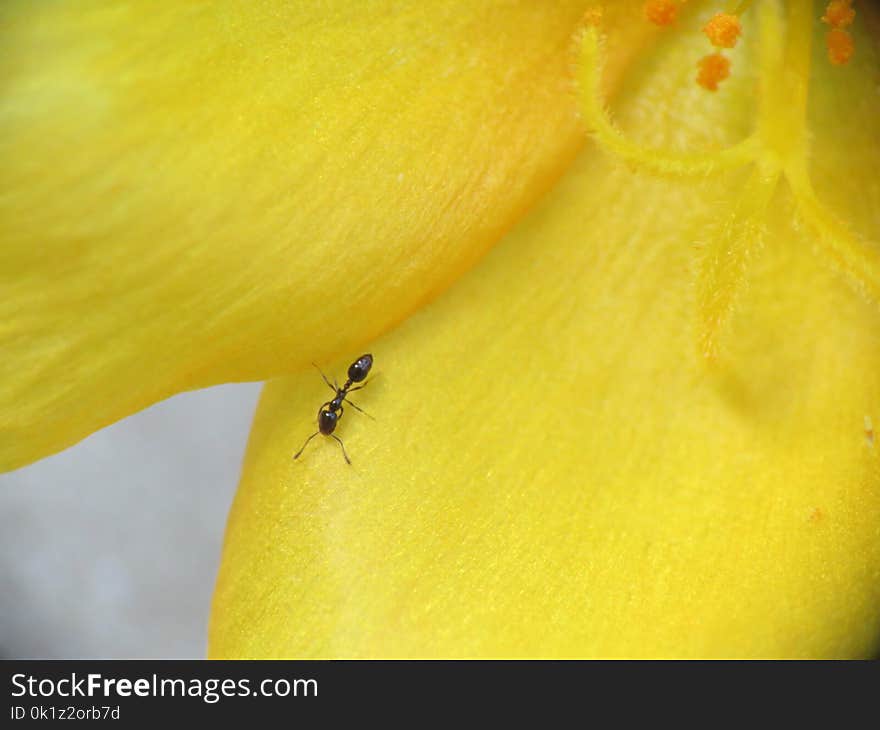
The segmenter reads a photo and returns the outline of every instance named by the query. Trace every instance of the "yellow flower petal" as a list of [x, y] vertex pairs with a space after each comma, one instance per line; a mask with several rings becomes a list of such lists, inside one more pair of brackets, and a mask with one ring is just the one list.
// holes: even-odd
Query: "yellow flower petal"
[[[651, 179], [590, 148], [538, 209], [478, 266], [437, 301], [371, 346], [377, 379], [355, 399], [377, 422], [348, 411], [338, 430], [355, 464], [347, 466], [333, 440], [318, 438], [293, 462], [327, 388], [313, 372], [271, 383], [263, 396], [229, 526], [213, 609], [209, 653], [216, 657], [311, 656], [864, 656], [877, 648], [880, 592], [880, 407], [880, 312], [856, 295], [798, 220], [792, 187], [779, 186], [764, 214], [765, 244], [748, 264], [747, 283], [723, 341], [723, 355], [711, 368], [695, 351], [698, 299], [694, 246], [710, 221], [734, 212], [746, 173], [673, 181]], [[843, 70], [816, 66], [810, 106], [814, 178], [820, 199], [870, 242], [879, 239], [880, 100], [872, 90], [880, 63], [876, 50], [862, 42], [856, 64]], [[728, 146], [748, 132], [752, 90], [745, 42], [737, 47], [736, 71], [717, 95], [708, 96], [692, 85], [692, 59], [700, 54], [698, 17], [691, 17], [693, 44], [673, 37], [630, 76], [615, 115], [624, 129], [640, 130], [649, 144], [687, 135], [695, 146]]]
[[572, 35], [586, 2], [451, 2], [193, 3], [146, 0], [108, 7], [106, 3], [31, 3], [11, 0], [0, 9], [0, 159], [0, 469], [14, 468], [71, 444], [92, 431], [177, 391], [233, 380], [259, 379], [296, 370], [376, 336], [442, 289], [477, 259], [559, 175], [582, 143], [568, 78]]

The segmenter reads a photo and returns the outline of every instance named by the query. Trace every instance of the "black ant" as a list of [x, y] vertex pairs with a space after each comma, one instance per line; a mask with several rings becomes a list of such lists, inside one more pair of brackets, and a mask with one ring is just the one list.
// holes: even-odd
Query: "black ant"
[[359, 383], [365, 380], [373, 364], [373, 358], [371, 354], [364, 354], [351, 364], [348, 370], [348, 379], [341, 389], [334, 381], [332, 385], [326, 375], [315, 365], [325, 382], [335, 392], [335, 398], [321, 405], [317, 418], [318, 430], [307, 438], [301, 449], [293, 456], [294, 460], [299, 457], [311, 439], [320, 433], [331, 436], [340, 443], [344, 457], [347, 463], [351, 463], [341, 439], [333, 433], [344, 413], [343, 402], [347, 403], [366, 416], [373, 418], [359, 407], [347, 398], [348, 393], [363, 388], [366, 384], [356, 387], [351, 387], [353, 383]]

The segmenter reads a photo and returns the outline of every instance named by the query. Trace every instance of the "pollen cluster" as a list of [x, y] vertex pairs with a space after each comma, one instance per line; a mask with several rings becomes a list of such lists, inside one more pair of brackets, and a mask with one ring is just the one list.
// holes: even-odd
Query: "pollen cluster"
[[[734, 48], [742, 32], [741, 15], [753, 4], [752, 0], [743, 0], [732, 4], [729, 12], [718, 12], [705, 23], [702, 30], [716, 50], [698, 61], [697, 84], [709, 91], [717, 91], [720, 83], [730, 75], [731, 62], [722, 54], [722, 50]], [[852, 6], [852, 0], [830, 0], [821, 19], [830, 27], [825, 37], [829, 61], [835, 65], [846, 65], [852, 57], [855, 49], [853, 38], [847, 29], [854, 21], [856, 13]], [[643, 14], [648, 21], [658, 26], [670, 26], [676, 21], [682, 2], [674, 0], [647, 0], [643, 7]]]
[[601, 23], [603, 16], [603, 9], [601, 5], [597, 5], [588, 8], [585, 12], [582, 21], [585, 26], [598, 27]]
[[697, 83], [706, 90], [716, 91], [720, 82], [727, 78], [730, 74], [730, 60], [721, 53], [720, 49], [731, 49], [735, 46], [743, 30], [738, 14], [722, 12], [715, 15], [704, 25], [703, 32], [715, 48], [720, 50], [701, 59], [698, 63]]
[[[752, 252], [764, 244], [766, 219], [776, 191], [782, 183], [790, 189], [799, 216], [831, 263], [848, 279], [856, 291], [880, 306], [880, 258], [875, 245], [868, 245], [817, 198], [810, 179], [807, 105], [815, 17], [811, 0], [791, 0], [784, 4], [770, 0], [742, 0], [728, 13], [716, 13], [702, 28], [715, 50], [698, 61], [696, 82], [712, 92], [731, 74], [731, 61], [723, 52], [735, 46], [742, 32], [741, 15], [754, 4], [758, 14], [755, 66], [758, 82], [754, 132], [730, 147], [704, 152], [683, 152], [643, 146], [633, 140], [613, 123], [601, 94], [602, 41], [600, 28], [593, 23], [582, 33], [578, 81], [581, 114], [597, 144], [634, 167], [663, 176], [708, 175], [728, 169], [751, 167], [752, 175], [733, 200], [730, 212], [720, 212], [712, 222], [711, 245], [706, 245], [697, 284], [698, 349], [709, 362], [717, 356], [720, 331], [733, 312]], [[844, 64], [853, 56], [853, 41], [847, 29], [855, 19], [851, 0], [831, 0], [822, 19], [830, 28], [825, 38], [831, 63]], [[677, 3], [655, 0], [644, 5], [644, 15], [658, 25], [669, 25], [678, 9]]]
[[832, 0], [826, 8], [825, 14], [822, 18], [823, 22], [834, 28], [842, 29], [851, 25], [855, 18], [855, 11], [851, 6], [851, 0]]
[[704, 27], [703, 30], [713, 46], [720, 48], [734, 48], [742, 30], [741, 24], [739, 18], [735, 15], [727, 13], [718, 13], [709, 20]]
[[851, 6], [851, 0], [832, 0], [828, 5], [821, 20], [831, 27], [826, 36], [826, 44], [828, 51], [828, 58], [833, 65], [846, 65], [852, 57], [855, 49], [853, 38], [846, 28], [852, 24], [855, 18], [855, 11]]
[[659, 26], [667, 26], [672, 24], [676, 20], [678, 9], [678, 4], [673, 0], [647, 0], [644, 6], [644, 13], [646, 18], [651, 22]]
[[729, 59], [721, 53], [717, 52], [703, 57], [698, 63], [697, 83], [704, 88], [711, 91], [716, 91], [720, 82], [729, 77], [731, 64]]

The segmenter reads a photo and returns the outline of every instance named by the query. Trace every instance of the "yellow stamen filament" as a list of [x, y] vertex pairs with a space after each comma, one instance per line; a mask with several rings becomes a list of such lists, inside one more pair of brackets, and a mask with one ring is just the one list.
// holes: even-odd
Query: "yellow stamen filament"
[[809, 177], [806, 132], [806, 98], [811, 50], [812, 20], [807, 2], [794, 2], [790, 4], [789, 25], [792, 29], [789, 47], [791, 52], [786, 56], [785, 67], [790, 75], [789, 80], [794, 79], [795, 101], [788, 110], [798, 114], [801, 132], [799, 143], [786, 162], [785, 172], [793, 193], [801, 217], [814, 231], [820, 247], [858, 292], [871, 301], [880, 304], [880, 255], [862, 242], [818, 200]]
[[[783, 166], [808, 155], [806, 117], [812, 41], [812, 15], [811, 0], [798, 0], [788, 4], [787, 24], [783, 25], [782, 19], [776, 11], [778, 4], [774, 1], [763, 3], [760, 15], [761, 19], [759, 69], [762, 82], [758, 115], [759, 133], [765, 141], [762, 157], [774, 159]], [[783, 47], [782, 38], [787, 41]]]
[[776, 190], [780, 172], [778, 168], [762, 169], [757, 165], [745, 186], [732, 214], [718, 224], [710, 225], [706, 238], [706, 245], [698, 279], [697, 301], [698, 329], [698, 346], [702, 355], [709, 360], [715, 359], [718, 353], [718, 336], [731, 315], [745, 279], [750, 261], [763, 245], [766, 229], [767, 210]]
[[[581, 113], [598, 145], [633, 165], [653, 173], [677, 175], [707, 174], [752, 163], [756, 168], [729, 216], [720, 218], [708, 228], [712, 231], [700, 269], [697, 299], [698, 347], [707, 359], [717, 355], [719, 333], [732, 313], [748, 269], [748, 263], [763, 241], [768, 208], [781, 178], [787, 180], [801, 218], [814, 231], [819, 247], [862, 295], [880, 305], [880, 249], [861, 241], [819, 201], [809, 180], [807, 106], [813, 26], [812, 0], [793, 0], [788, 3], [787, 22], [783, 25], [778, 0], [765, 0], [760, 4], [758, 57], [759, 99], [755, 132], [740, 143], [720, 151], [691, 154], [648, 148], [634, 143], [614, 125], [607, 112], [601, 93], [601, 38], [595, 25], [586, 28], [582, 36], [580, 62], [577, 70]], [[716, 60], [707, 63], [706, 83], [721, 79], [725, 64]], [[741, 10], [750, 3], [742, 2], [733, 10]]]
[[809, 179], [806, 170], [789, 172], [789, 181], [795, 196], [798, 212], [807, 225], [815, 231], [820, 248], [847, 279], [856, 291], [869, 301], [880, 303], [880, 262], [876, 247], [872, 250], [865, 242], [859, 241], [849, 228], [821, 203], [816, 196]]
[[649, 148], [633, 142], [617, 128], [608, 115], [601, 92], [601, 43], [598, 31], [593, 27], [587, 27], [583, 34], [578, 68], [579, 98], [582, 115], [591, 133], [600, 145], [610, 152], [636, 166], [647, 169], [656, 174], [682, 175], [705, 175], [722, 169], [739, 167], [753, 159], [755, 141], [752, 137], [724, 150], [702, 153], [679, 153]]

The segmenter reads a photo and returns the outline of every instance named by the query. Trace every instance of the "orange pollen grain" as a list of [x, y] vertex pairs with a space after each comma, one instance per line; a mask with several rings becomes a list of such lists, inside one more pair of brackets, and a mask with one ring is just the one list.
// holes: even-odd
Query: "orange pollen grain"
[[827, 24], [834, 28], [843, 29], [851, 25], [855, 17], [855, 11], [851, 6], [851, 0], [832, 0], [828, 5], [822, 20]]
[[716, 53], [707, 56], [701, 59], [698, 64], [697, 84], [710, 91], [716, 91], [720, 82], [729, 77], [730, 73], [730, 60], [720, 53]]
[[826, 42], [828, 50], [828, 56], [831, 63], [835, 65], [843, 65], [847, 64], [854, 54], [854, 41], [848, 32], [837, 28], [832, 28], [828, 33], [826, 37]]
[[677, 3], [672, 0], [647, 0], [644, 6], [644, 13], [646, 18], [651, 22], [659, 26], [666, 26], [672, 24], [675, 20], [677, 15], [678, 7]]
[[724, 13], [718, 13], [710, 19], [703, 28], [703, 31], [713, 45], [722, 48], [733, 48], [736, 44], [742, 30], [739, 18], [735, 15]]

